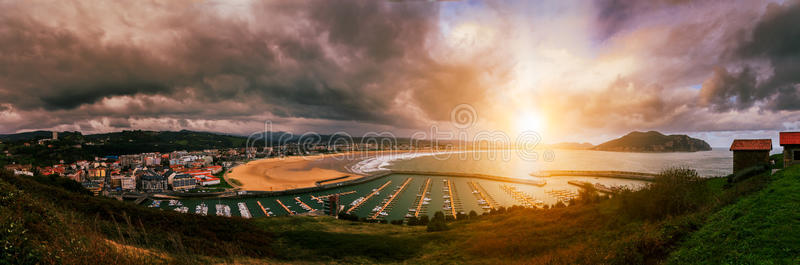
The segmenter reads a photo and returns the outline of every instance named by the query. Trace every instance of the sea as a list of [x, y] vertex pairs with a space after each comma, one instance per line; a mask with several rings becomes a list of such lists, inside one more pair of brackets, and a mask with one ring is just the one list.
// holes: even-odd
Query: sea
[[367, 175], [387, 170], [477, 173], [527, 179], [531, 173], [543, 170], [605, 170], [656, 173], [669, 168], [687, 168], [696, 170], [703, 177], [725, 176], [732, 172], [732, 153], [726, 148], [715, 148], [710, 151], [667, 153], [637, 153], [584, 150], [539, 150], [522, 153], [522, 151], [512, 150], [433, 152], [417, 152], [384, 154], [366, 158], [345, 165], [345, 170], [356, 174]]

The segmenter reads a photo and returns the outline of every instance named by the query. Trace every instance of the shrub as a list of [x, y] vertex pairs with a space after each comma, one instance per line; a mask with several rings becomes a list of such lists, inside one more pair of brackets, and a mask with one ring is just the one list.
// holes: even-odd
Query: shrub
[[413, 216], [408, 218], [407, 225], [411, 226], [415, 226], [418, 225], [418, 220], [416, 216]]
[[734, 183], [739, 182], [762, 173], [770, 170], [769, 165], [756, 165], [758, 166], [749, 167], [738, 171], [728, 176], [728, 183]]
[[769, 158], [772, 163], [771, 163], [775, 169], [780, 169], [784, 167], [784, 165], [783, 154], [773, 154], [775, 155], [771, 155], [770, 158]]
[[649, 184], [643, 188], [635, 191], [624, 187], [618, 196], [621, 210], [630, 217], [649, 219], [656, 219], [668, 216], [686, 213], [697, 209], [704, 205], [709, 195], [709, 190], [696, 171], [691, 169], [676, 168], [662, 171], [659, 175], [655, 177], [654, 182]]
[[460, 212], [456, 215], [456, 219], [459, 220], [467, 220], [468, 218], [467, 214], [463, 213], [464, 212]]
[[474, 210], [471, 210], [468, 215], [468, 218], [471, 219], [475, 219], [479, 216], [478, 215]]
[[441, 211], [437, 211], [434, 215], [434, 216], [430, 221], [428, 224], [427, 229], [428, 232], [443, 231], [447, 230], [446, 220], [444, 215]]
[[428, 225], [428, 224], [430, 221], [428, 216], [423, 214], [424, 215], [420, 215], [418, 219], [417, 225], [422, 225], [420, 226]]

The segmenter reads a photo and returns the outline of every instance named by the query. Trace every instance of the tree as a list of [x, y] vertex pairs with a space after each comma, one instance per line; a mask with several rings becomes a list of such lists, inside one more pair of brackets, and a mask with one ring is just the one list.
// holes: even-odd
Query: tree
[[567, 206], [562, 202], [564, 201], [559, 200], [554, 206], [553, 208], [563, 208]]
[[456, 216], [456, 220], [464, 220], [468, 219], [468, 217], [465, 213], [461, 212], [459, 212]]
[[477, 213], [473, 210], [472, 209], [469, 213], [468, 218], [471, 219], [476, 219], [478, 217]]
[[428, 216], [426, 215], [421, 215], [419, 217], [417, 225], [428, 225], [428, 224], [430, 221]]
[[407, 225], [409, 226], [413, 226], [418, 225], [418, 220], [416, 216], [412, 216], [408, 218]]
[[441, 211], [437, 211], [434, 215], [434, 216], [430, 221], [428, 224], [427, 229], [428, 232], [432, 232], [441, 231], [447, 230], [446, 220], [444, 215]]

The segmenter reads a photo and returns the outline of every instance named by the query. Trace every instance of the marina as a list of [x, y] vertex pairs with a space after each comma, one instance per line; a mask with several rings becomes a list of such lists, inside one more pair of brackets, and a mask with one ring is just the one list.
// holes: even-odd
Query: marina
[[[363, 218], [392, 221], [425, 215], [430, 217], [437, 211], [442, 211], [449, 218], [457, 218], [460, 214], [475, 211], [480, 214], [502, 206], [507, 207], [518, 205], [528, 207], [541, 207], [555, 204], [559, 201], [566, 202], [578, 196], [578, 187], [568, 181], [579, 181], [602, 184], [608, 187], [620, 185], [640, 185], [647, 182], [633, 180], [584, 177], [550, 177], [545, 187], [520, 183], [514, 183], [477, 178], [416, 174], [390, 174], [363, 181], [353, 185], [341, 186], [304, 193], [292, 193], [272, 195], [257, 195], [233, 196], [221, 198], [148, 199], [143, 203], [152, 208], [181, 212], [175, 208], [187, 207], [191, 213], [202, 215], [233, 216], [248, 218], [256, 218], [286, 216], [316, 212], [322, 209], [324, 200], [332, 196], [338, 196], [344, 212]], [[209, 206], [219, 212], [208, 213]], [[508, 191], [513, 186], [513, 192]]]

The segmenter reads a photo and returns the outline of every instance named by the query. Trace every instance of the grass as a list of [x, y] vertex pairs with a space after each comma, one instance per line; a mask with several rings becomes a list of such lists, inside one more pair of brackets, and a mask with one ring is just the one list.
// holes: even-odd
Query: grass
[[670, 263], [726, 263], [753, 264], [766, 262], [784, 264], [800, 264], [800, 213], [800, 166], [793, 166], [772, 176], [772, 182], [765, 188], [751, 196], [746, 197], [730, 205], [711, 215], [705, 225], [687, 241], [681, 244], [681, 248], [670, 257]]

